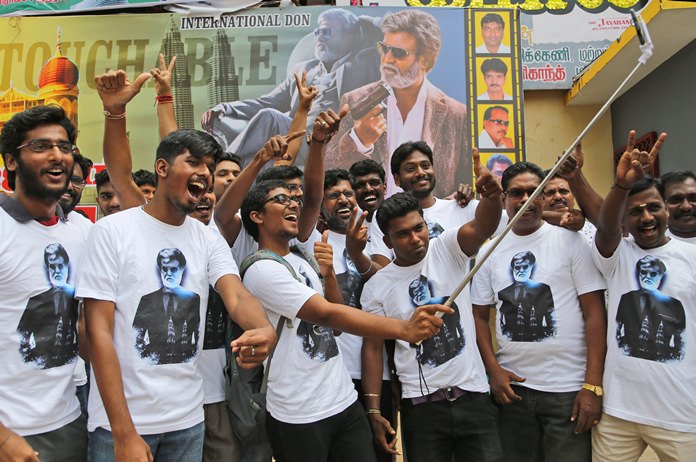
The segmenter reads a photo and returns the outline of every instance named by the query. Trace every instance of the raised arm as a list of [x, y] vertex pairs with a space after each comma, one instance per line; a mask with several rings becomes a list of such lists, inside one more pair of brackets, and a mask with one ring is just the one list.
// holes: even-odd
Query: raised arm
[[253, 184], [262, 167], [271, 159], [282, 159], [287, 157], [288, 143], [304, 135], [304, 130], [286, 135], [277, 135], [270, 138], [254, 156], [248, 165], [244, 168], [236, 179], [225, 191], [215, 207], [214, 219], [221, 233], [231, 247], [236, 240], [242, 225], [241, 220], [237, 214], [243, 201], [244, 197]]
[[333, 248], [328, 242], [328, 231], [323, 231], [321, 241], [314, 242], [314, 254], [320, 269], [320, 273], [324, 281], [325, 285], [324, 291], [326, 299], [332, 303], [345, 304], [339, 284], [337, 280], [333, 264]]
[[105, 126], [103, 144], [103, 155], [111, 183], [120, 201], [122, 210], [144, 204], [145, 200], [144, 196], [133, 180], [132, 175], [132, 157], [126, 130], [126, 106], [140, 91], [143, 85], [150, 77], [150, 73], [142, 73], [133, 83], [128, 80], [125, 71], [121, 70], [116, 71], [112, 70], [95, 78], [95, 83], [98, 94], [102, 101], [105, 114]]
[[561, 166], [559, 173], [562, 177], [566, 178], [578, 204], [584, 215], [590, 222], [596, 226], [599, 218], [599, 213], [604, 200], [592, 187], [584, 175], [582, 169], [584, 162], [584, 154], [582, 150], [581, 143], [578, 143], [573, 153]]
[[646, 173], [651, 171], [656, 157], [667, 135], [662, 133], [649, 153], [634, 148], [635, 136], [635, 131], [631, 130], [628, 137], [627, 146], [617, 165], [614, 183], [606, 197], [600, 211], [595, 238], [595, 243], [601, 255], [607, 257], [612, 256], [621, 241], [622, 235], [621, 225], [625, 210], [626, 199], [631, 188], [636, 182], [645, 177]]
[[172, 73], [176, 62], [176, 56], [172, 57], [168, 66], [166, 65], [164, 56], [160, 53], [160, 68], [155, 67], [150, 71], [154, 79], [157, 98], [157, 111], [160, 139], [177, 130], [178, 126], [176, 121], [171, 84]]
[[[288, 132], [291, 133], [298, 131], [305, 130], [306, 128], [308, 114], [311, 108], [312, 102], [318, 93], [318, 90], [312, 85], [308, 87], [306, 79], [306, 70], [303, 70], [301, 77], [298, 73], [294, 74], [296, 84], [298, 92], [299, 104], [295, 114], [291, 122]], [[274, 163], [275, 166], [286, 165], [293, 165], [300, 150], [303, 139], [299, 138], [290, 142], [288, 148], [287, 153], [290, 159], [277, 159]]]
[[475, 255], [482, 244], [496, 231], [501, 217], [502, 207], [502, 188], [497, 178], [480, 163], [480, 157], [477, 148], [472, 149], [474, 172], [477, 178], [476, 189], [480, 192], [481, 198], [475, 213], [475, 219], [461, 226], [458, 232], [458, 242], [463, 252], [469, 256]]
[[366, 247], [368, 228], [362, 224], [369, 214], [366, 210], [359, 217], [357, 206], [353, 211], [347, 227], [346, 238], [346, 249], [350, 258], [354, 263], [363, 281], [369, 280], [376, 272], [380, 270], [383, 266], [373, 261], [364, 251]]

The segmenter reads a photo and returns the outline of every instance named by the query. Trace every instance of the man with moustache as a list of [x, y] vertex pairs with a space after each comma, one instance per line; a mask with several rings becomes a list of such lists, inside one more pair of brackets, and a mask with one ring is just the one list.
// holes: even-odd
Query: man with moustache
[[[575, 197], [566, 179], [557, 174], [549, 180], [542, 193], [544, 204], [544, 209], [543, 218], [548, 222], [555, 225], [559, 225], [575, 231], [579, 230], [591, 245], [597, 228], [588, 220], [586, 220], [582, 211], [575, 209]], [[544, 176], [548, 176], [549, 170], [544, 172]]]
[[[362, 40], [361, 20], [348, 10], [334, 8], [322, 12], [318, 18], [318, 27], [313, 31], [316, 41], [314, 47], [315, 58], [298, 64], [288, 72], [288, 77], [273, 90], [257, 99], [220, 103], [204, 113], [201, 123], [202, 128], [217, 138], [226, 151], [238, 154], [242, 159], [245, 166], [270, 137], [277, 134], [288, 133], [292, 119], [297, 111], [300, 98], [293, 73], [300, 75], [305, 71], [307, 87], [314, 86], [318, 91], [307, 117], [307, 132], [311, 132], [314, 121], [320, 112], [331, 110], [338, 112], [340, 98], [347, 92], [378, 79], [378, 59], [374, 48], [356, 49], [356, 41]], [[297, 161], [303, 163], [307, 151], [303, 144]]]
[[690, 243], [696, 243], [696, 173], [689, 171], [676, 171], [663, 174], [660, 179], [664, 192], [664, 199], [669, 213], [668, 222], [668, 229], [666, 234], [670, 237]]
[[485, 92], [477, 96], [478, 101], [503, 100], [512, 100], [512, 96], [505, 94], [504, 89], [508, 67], [501, 59], [495, 58], [491, 58], [483, 61], [481, 68], [482, 75], [487, 88]]
[[85, 229], [65, 217], [58, 201], [64, 196], [72, 177], [77, 130], [60, 106], [37, 106], [16, 114], [5, 124], [0, 135], [0, 147], [12, 196], [0, 195], [0, 251], [4, 257], [0, 263], [0, 285], [2, 292], [0, 299], [0, 357], [4, 370], [0, 377], [0, 460], [26, 460], [85, 461], [87, 439], [85, 418], [81, 416], [73, 375], [76, 366], [77, 310], [72, 288], [86, 237]]
[[[470, 176], [471, 164], [468, 148], [467, 118], [465, 105], [449, 97], [427, 80], [427, 75], [436, 63], [441, 47], [440, 27], [434, 16], [419, 9], [406, 9], [384, 16], [381, 26], [385, 38], [377, 44], [381, 55], [381, 80], [357, 89], [343, 96], [341, 103], [353, 107], [364, 99], [385, 81], [392, 89], [394, 93], [386, 98], [386, 109], [379, 105], [359, 120], [354, 120], [350, 114], [341, 122], [338, 134], [327, 146], [327, 165], [346, 168], [355, 162], [367, 157], [378, 161], [385, 169], [389, 168], [392, 154], [399, 145], [409, 140], [425, 140], [437, 154], [437, 175], [440, 181], [435, 192], [441, 196], [446, 196], [455, 190], [459, 182]], [[401, 190], [390, 176], [387, 180], [387, 197]]]
[[488, 13], [483, 16], [480, 23], [481, 25], [481, 32], [485, 43], [476, 48], [476, 53], [506, 54], [511, 52], [509, 46], [502, 44], [505, 26], [505, 23], [502, 17], [496, 13]]
[[242, 161], [240, 157], [234, 154], [228, 153], [223, 153], [216, 163], [214, 174], [215, 179], [214, 184], [214, 191], [216, 200], [219, 200], [226, 189], [234, 182], [241, 172], [242, 168]]
[[93, 163], [89, 158], [85, 157], [78, 153], [73, 154], [74, 162], [73, 174], [67, 191], [63, 195], [59, 201], [64, 213], [69, 219], [74, 221], [78, 224], [83, 225], [88, 231], [92, 223], [89, 219], [74, 211], [75, 208], [80, 202], [87, 178], [89, 177]]
[[491, 106], [484, 111], [483, 124], [484, 128], [479, 135], [478, 148], [483, 149], [514, 148], [513, 140], [507, 136], [509, 125], [509, 113], [508, 109], [502, 106]]

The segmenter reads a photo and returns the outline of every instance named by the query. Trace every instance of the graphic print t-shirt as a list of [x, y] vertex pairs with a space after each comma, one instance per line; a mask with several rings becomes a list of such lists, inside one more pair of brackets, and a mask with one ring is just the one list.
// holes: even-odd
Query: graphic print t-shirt
[[[395, 360], [397, 372], [402, 386], [403, 397], [410, 398], [421, 396], [449, 386], [457, 386], [463, 389], [476, 392], [488, 392], [488, 387], [484, 367], [476, 345], [475, 329], [469, 294], [465, 289], [455, 300], [455, 313], [443, 316], [444, 324], [439, 334], [417, 346], [401, 340], [396, 341]], [[464, 277], [464, 268], [468, 268], [469, 259], [459, 248], [456, 229], [446, 231], [437, 239], [431, 240], [426, 257], [418, 264], [406, 267], [398, 266], [392, 262], [372, 277], [364, 286], [361, 301], [364, 310], [378, 315], [407, 320], [412, 316], [417, 306], [444, 302]], [[422, 389], [419, 377], [419, 364], [425, 380]]]
[[70, 221], [61, 221], [51, 226], [44, 226], [32, 220], [26, 223], [18, 222], [4, 210], [0, 208], [0, 248], [3, 258], [0, 268], [0, 355], [4, 369], [0, 377], [0, 422], [22, 436], [39, 434], [57, 429], [75, 420], [80, 414], [73, 378], [77, 360], [77, 302], [74, 298], [74, 286], [86, 236], [81, 228]]
[[357, 395], [338, 348], [332, 329], [307, 322], [297, 318], [297, 313], [312, 296], [323, 293], [321, 282], [313, 268], [301, 257], [291, 253], [283, 257], [294, 269], [301, 282], [295, 279], [284, 265], [275, 261], [263, 260], [254, 263], [246, 272], [243, 281], [248, 290], [263, 304], [271, 324], [276, 326], [281, 315], [291, 320], [285, 324], [272, 360], [268, 382], [267, 409], [275, 419], [292, 424], [312, 423], [340, 413], [357, 400]]
[[[527, 236], [519, 236], [510, 232], [474, 277], [472, 288], [472, 303], [480, 305], [496, 304], [496, 333], [500, 348], [497, 354], [500, 366], [527, 379], [519, 385], [546, 392], [565, 392], [578, 391], [584, 382], [586, 358], [586, 346], [583, 315], [577, 296], [606, 288], [604, 279], [593, 264], [589, 245], [581, 234], [544, 223], [537, 231]], [[490, 243], [483, 246], [480, 253], [485, 252]]]
[[[202, 398], [202, 382], [197, 363], [203, 342], [201, 320], [205, 319], [209, 287], [224, 275], [235, 274], [236, 268], [224, 239], [198, 221], [187, 217], [181, 226], [168, 225], [153, 218], [141, 208], [133, 208], [102, 219], [93, 228], [88, 239], [84, 267], [77, 291], [79, 297], [115, 302], [114, 344], [121, 368], [125, 395], [134, 424], [140, 434], [162, 433], [188, 428], [203, 421]], [[88, 430], [100, 427], [111, 430], [99, 393], [90, 393]], [[98, 388], [93, 380], [93, 391]]]
[[696, 252], [693, 245], [673, 239], [663, 246], [650, 249], [641, 249], [632, 238], [624, 238], [611, 257], [604, 259], [594, 247], [593, 258], [607, 280], [609, 287], [607, 350], [604, 377], [604, 409], [608, 414], [630, 421], [682, 432], [696, 432], [696, 400], [692, 399], [696, 392], [696, 310], [695, 303], [696, 275], [693, 270]]

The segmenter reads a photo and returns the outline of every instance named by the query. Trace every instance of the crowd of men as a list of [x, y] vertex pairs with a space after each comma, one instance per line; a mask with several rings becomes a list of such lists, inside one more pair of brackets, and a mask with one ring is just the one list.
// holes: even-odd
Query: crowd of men
[[[2, 127], [0, 147], [13, 196], [0, 195], [0, 288], [0, 354], [6, 369], [0, 379], [0, 461], [327, 461], [392, 461], [401, 446], [408, 461], [636, 461], [649, 445], [663, 461], [689, 461], [696, 455], [696, 333], [695, 310], [696, 174], [684, 171], [648, 176], [667, 135], [662, 134], [649, 153], [634, 148], [635, 133], [630, 134], [610, 191], [603, 199], [583, 175], [584, 156], [580, 145], [533, 201], [529, 201], [548, 173], [535, 164], [492, 156], [485, 166], [473, 148], [474, 188], [463, 185], [449, 198], [437, 191], [441, 172], [451, 176], [452, 152], [442, 152], [420, 137], [415, 140], [389, 139], [376, 119], [368, 143], [348, 110], [360, 88], [341, 96], [348, 107], [312, 109], [313, 99], [323, 100], [310, 75], [333, 58], [318, 46], [317, 57], [288, 82], [296, 108], [281, 130], [241, 158], [208, 132], [177, 129], [171, 99], [171, 60], [129, 82], [124, 71], [108, 71], [94, 81], [105, 115], [103, 156], [107, 169], [97, 175], [97, 200], [103, 217], [94, 224], [75, 211], [93, 164], [75, 148], [77, 131], [59, 106], [35, 107], [17, 114]], [[150, 77], [155, 81], [160, 138], [152, 172], [135, 171], [126, 132], [126, 108]], [[226, 393], [225, 366], [236, 365], [240, 376], [257, 388], [267, 379], [265, 438], [248, 441], [235, 430]], [[408, 19], [396, 15], [383, 23], [382, 61], [389, 64], [399, 47], [417, 49], [399, 29]], [[331, 141], [352, 146], [349, 169], [325, 168], [325, 159], [335, 155]], [[413, 52], [415, 81], [429, 93], [438, 90], [421, 78], [434, 63], [424, 48], [425, 59]], [[507, 69], [490, 59], [481, 71], [490, 74], [489, 95], [499, 90]], [[478, 256], [490, 254], [467, 288], [454, 293]], [[364, 154], [389, 149], [389, 170]], [[321, 17], [317, 38], [331, 38], [323, 29], [339, 18]], [[523, 206], [527, 206], [500, 241], [498, 237]], [[498, 24], [486, 34], [497, 37]]]

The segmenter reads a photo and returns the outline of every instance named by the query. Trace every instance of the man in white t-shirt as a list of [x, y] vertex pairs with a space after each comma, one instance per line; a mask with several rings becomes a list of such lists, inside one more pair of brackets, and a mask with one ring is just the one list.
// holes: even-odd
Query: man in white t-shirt
[[[395, 355], [396, 372], [402, 386], [401, 419], [406, 454], [410, 462], [461, 462], [469, 460], [502, 461], [496, 421], [496, 410], [490, 400], [484, 367], [475, 342], [476, 334], [469, 293], [465, 288], [456, 298], [452, 306], [454, 312], [443, 315], [443, 326], [437, 335], [421, 343], [397, 341]], [[400, 193], [386, 200], [378, 210], [377, 219], [386, 241], [395, 253], [395, 260], [375, 274], [364, 286], [361, 301], [363, 310], [389, 318], [406, 319], [422, 304], [444, 301], [451, 295], [463, 277], [472, 257], [496, 229], [501, 215], [500, 184], [493, 175], [480, 165], [479, 157], [475, 152], [474, 161], [478, 190], [483, 193], [475, 219], [457, 228], [447, 230], [437, 239], [430, 239], [420, 202], [409, 193]], [[380, 392], [382, 373], [382, 340], [366, 337], [363, 341], [362, 381], [374, 436], [385, 451], [395, 454], [395, 441], [387, 442], [395, 431], [379, 413], [377, 396]]]
[[696, 243], [696, 174], [690, 171], [675, 171], [666, 173], [661, 176], [661, 183], [664, 193], [665, 202], [669, 213], [667, 235], [676, 239], [684, 241], [692, 244]]
[[[474, 276], [471, 294], [476, 322], [478, 346], [489, 376], [491, 391], [500, 411], [499, 427], [504, 461], [559, 460], [591, 462], [590, 429], [599, 422], [602, 405], [601, 391], [606, 327], [603, 292], [607, 285], [593, 264], [589, 245], [580, 234], [545, 222], [542, 218], [544, 205], [540, 194]], [[507, 215], [512, 218], [542, 181], [544, 172], [534, 164], [520, 161], [504, 171], [502, 180]], [[500, 349], [494, 352], [489, 320], [491, 308], [495, 309], [496, 335]], [[481, 248], [484, 254], [490, 243]]]
[[[94, 380], [100, 391], [91, 395], [89, 404], [90, 460], [103, 461], [144, 458], [159, 460], [201, 461], [203, 442], [203, 383], [197, 365], [202, 345], [200, 320], [205, 318], [209, 284], [220, 294], [231, 317], [247, 331], [231, 345], [241, 367], [255, 367], [263, 360], [274, 343], [275, 333], [257, 300], [245, 290], [236, 274], [236, 267], [225, 241], [212, 230], [187, 215], [194, 211], [211, 185], [215, 158], [222, 150], [212, 137], [196, 130], [180, 130], [167, 135], [158, 147], [154, 169], [159, 181], [153, 200], [142, 207], [131, 208], [100, 221], [92, 230], [87, 247], [86, 269], [78, 283], [77, 294], [84, 300]], [[95, 79], [105, 110], [105, 146], [126, 144], [125, 106], [146, 79], [142, 75], [132, 85], [124, 79], [124, 71], [112, 71]]]
[[[472, 200], [462, 207], [456, 200], [436, 198], [433, 192], [436, 186], [437, 180], [433, 162], [434, 155], [429, 145], [423, 141], [404, 143], [397, 148], [391, 159], [391, 170], [395, 183], [406, 192], [410, 192], [418, 199], [424, 214], [425, 220], [428, 226], [430, 239], [436, 238], [444, 231], [457, 228], [473, 219], [479, 200]], [[384, 242], [384, 235], [377, 226], [371, 238], [370, 244], [366, 249], [376, 263], [383, 267], [387, 265], [394, 257], [393, 252]], [[496, 234], [504, 228], [506, 221], [501, 220]]]
[[0, 139], [0, 148], [13, 197], [0, 194], [0, 250], [4, 257], [0, 266], [0, 285], [2, 292], [0, 299], [0, 347], [3, 369], [0, 379], [0, 460], [55, 461], [83, 461], [86, 457], [87, 434], [76, 393], [73, 377], [77, 361], [78, 311], [73, 289], [80, 264], [85, 236], [84, 229], [65, 217], [58, 202], [67, 189], [72, 175], [77, 131], [59, 106], [41, 106], [16, 114], [4, 125]]
[[245, 229], [259, 244], [259, 248], [276, 254], [293, 267], [294, 276], [282, 262], [271, 259], [263, 259], [252, 264], [244, 275], [244, 285], [262, 301], [271, 322], [277, 324], [282, 316], [286, 318], [270, 368], [268, 382], [266, 426], [275, 457], [286, 462], [322, 461], [329, 460], [329, 454], [340, 454], [344, 460], [375, 461], [370, 432], [363, 408], [357, 401], [356, 392], [335, 340], [333, 328], [357, 335], [384, 338], [402, 338], [414, 342], [431, 337], [443, 324], [434, 314], [439, 311], [452, 312], [441, 305], [422, 306], [408, 321], [384, 319], [344, 305], [328, 302], [340, 296], [336, 276], [331, 265], [324, 265], [322, 270], [326, 291], [326, 299], [320, 276], [304, 256], [291, 252], [289, 243], [298, 233], [299, 201], [281, 180], [259, 182], [248, 192], [242, 205], [241, 214]]
[[[609, 290], [607, 343], [608, 347], [604, 378], [605, 391], [604, 412], [600, 423], [593, 431], [593, 459], [611, 462], [633, 462], [638, 460], [647, 446], [652, 447], [661, 461], [691, 461], [696, 451], [696, 402], [693, 398], [696, 393], [696, 305], [694, 299], [696, 280], [693, 269], [696, 253], [692, 245], [666, 236], [668, 213], [658, 187], [659, 182], [643, 173], [650, 171], [667, 134], [662, 133], [650, 152], [634, 150], [635, 132], [631, 130], [626, 150], [617, 164], [615, 180], [601, 207], [593, 254], [596, 263], [608, 282]], [[631, 236], [622, 238], [622, 226]]]

